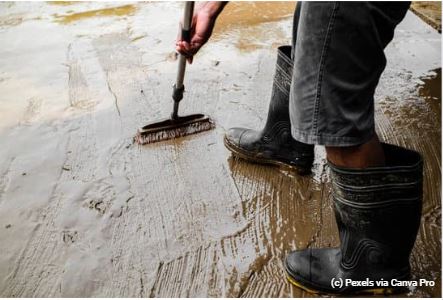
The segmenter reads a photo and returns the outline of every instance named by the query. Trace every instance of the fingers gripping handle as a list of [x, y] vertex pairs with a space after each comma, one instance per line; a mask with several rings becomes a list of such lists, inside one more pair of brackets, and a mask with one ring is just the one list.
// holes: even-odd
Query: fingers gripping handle
[[[178, 115], [178, 106], [179, 101], [183, 98], [184, 87], [183, 82], [185, 73], [186, 65], [186, 57], [180, 54], [176, 82], [173, 88], [174, 109], [172, 114], [172, 118], [176, 119]], [[191, 29], [192, 19], [194, 7], [194, 1], [189, 1], [185, 3], [185, 7], [182, 32], [182, 39], [190, 43], [191, 33]]]

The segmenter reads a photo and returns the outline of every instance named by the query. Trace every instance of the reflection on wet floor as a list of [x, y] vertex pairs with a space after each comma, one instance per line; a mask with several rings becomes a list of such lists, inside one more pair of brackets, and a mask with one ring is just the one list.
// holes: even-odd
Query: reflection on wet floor
[[442, 80], [441, 75], [441, 68], [431, 71], [429, 75], [421, 78], [421, 81], [424, 83], [418, 85], [418, 92], [421, 97], [426, 100], [427, 103], [432, 106], [434, 111], [436, 112], [438, 121], [437, 125], [441, 123], [441, 115], [438, 114], [441, 110], [441, 103], [442, 89], [441, 84]]

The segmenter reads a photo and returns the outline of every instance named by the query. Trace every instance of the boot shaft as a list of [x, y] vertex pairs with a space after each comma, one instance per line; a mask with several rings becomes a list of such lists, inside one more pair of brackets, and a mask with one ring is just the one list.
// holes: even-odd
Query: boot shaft
[[266, 137], [274, 138], [278, 138], [280, 144], [286, 144], [292, 141], [289, 111], [289, 94], [292, 78], [292, 72], [293, 66], [291, 58], [291, 46], [280, 46], [278, 50], [276, 66], [273, 83], [271, 100], [269, 106], [267, 120], [263, 132]]
[[378, 264], [383, 268], [391, 268], [396, 270], [409, 269], [409, 257], [415, 241], [420, 222], [422, 202], [422, 158], [417, 152], [391, 145], [383, 144], [386, 158], [386, 166], [376, 168], [360, 169], [345, 169], [330, 165], [333, 188], [334, 208], [340, 234], [342, 258], [341, 265], [345, 269], [373, 267]]
[[[285, 46], [280, 46], [278, 49], [276, 68], [274, 77], [273, 96], [276, 91], [275, 88], [279, 88], [277, 89], [286, 96], [289, 97], [289, 94], [292, 79], [293, 63], [291, 59], [291, 55], [292, 47], [287, 45]], [[287, 101], [289, 104], [289, 99]]]

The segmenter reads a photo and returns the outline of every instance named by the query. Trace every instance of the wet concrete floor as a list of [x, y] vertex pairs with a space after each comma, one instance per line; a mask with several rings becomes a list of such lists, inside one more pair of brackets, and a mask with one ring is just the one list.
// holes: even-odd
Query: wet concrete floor
[[[0, 162], [0, 297], [88, 297], [94, 296], [123, 297], [236, 296], [253, 297], [312, 297], [286, 282], [282, 262], [289, 250], [338, 245], [337, 231], [331, 208], [330, 187], [323, 147], [317, 147], [312, 175], [303, 177], [270, 167], [253, 165], [232, 158], [221, 142], [225, 129], [235, 126], [259, 127], [264, 124], [269, 101], [277, 46], [290, 43], [293, 3], [231, 3], [217, 27], [213, 42], [205, 46], [188, 69], [185, 81], [187, 89], [182, 105], [183, 113], [202, 112], [210, 114], [216, 121], [217, 129], [202, 134], [142, 147], [132, 144], [132, 138], [138, 126], [170, 114], [172, 85], [176, 70], [174, 42], [182, 7], [179, 3], [25, 3], [2, 2], [0, 9]], [[416, 149], [425, 156], [424, 203], [421, 227], [411, 261], [414, 277], [436, 280], [436, 286], [412, 290], [404, 296], [441, 296], [441, 87], [440, 34], [409, 12], [387, 49], [388, 65], [376, 93], [377, 130], [383, 140]]]

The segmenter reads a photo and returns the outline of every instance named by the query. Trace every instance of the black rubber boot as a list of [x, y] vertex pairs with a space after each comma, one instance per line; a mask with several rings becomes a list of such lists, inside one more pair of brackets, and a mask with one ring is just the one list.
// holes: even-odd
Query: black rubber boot
[[257, 163], [270, 164], [287, 167], [295, 169], [301, 173], [306, 173], [310, 171], [314, 157], [314, 146], [305, 144], [294, 140], [291, 135], [291, 129], [289, 113], [289, 94], [292, 76], [291, 46], [282, 46], [278, 48], [278, 56], [271, 100], [266, 124], [263, 130], [259, 131], [245, 128], [231, 128], [226, 134], [224, 140], [225, 146], [236, 156]]
[[[395, 286], [395, 280], [407, 280], [410, 276], [409, 258], [416, 238], [420, 222], [422, 202], [422, 159], [419, 153], [392, 145], [383, 144], [386, 157], [386, 167], [359, 169], [344, 169], [330, 165], [332, 180], [334, 208], [341, 242], [340, 248], [309, 249], [291, 252], [286, 259], [286, 268], [289, 280], [292, 284], [314, 293], [344, 294], [355, 293], [387, 294], [404, 291], [401, 287]], [[370, 286], [352, 286], [349, 280], [357, 281]], [[375, 282], [383, 279], [389, 286], [381, 286]], [[338, 286], [332, 287], [332, 279]]]

